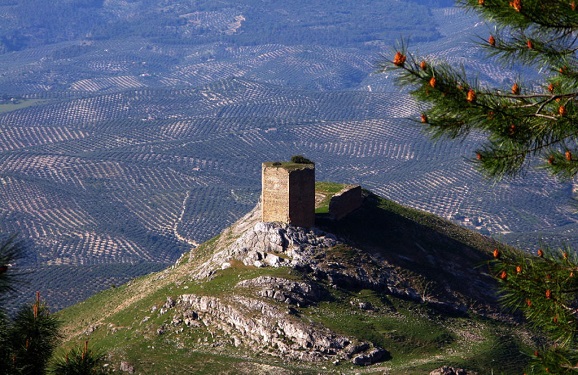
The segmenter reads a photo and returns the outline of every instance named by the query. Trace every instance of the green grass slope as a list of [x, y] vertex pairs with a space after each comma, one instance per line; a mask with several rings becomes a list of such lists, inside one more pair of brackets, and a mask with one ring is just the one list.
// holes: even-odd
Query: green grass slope
[[[228, 269], [218, 270], [206, 279], [196, 280], [190, 272], [225, 245], [233, 242], [240, 234], [230, 228], [186, 255], [171, 268], [139, 278], [119, 287], [109, 289], [58, 313], [64, 324], [65, 339], [58, 353], [89, 340], [91, 348], [108, 352], [109, 367], [118, 369], [121, 362], [128, 362], [140, 374], [196, 373], [201, 374], [265, 374], [364, 373], [425, 374], [443, 365], [451, 365], [482, 373], [511, 374], [520, 373], [526, 362], [525, 352], [533, 337], [524, 327], [498, 310], [491, 278], [483, 274], [483, 266], [495, 244], [492, 240], [466, 230], [438, 217], [404, 207], [367, 192], [363, 206], [341, 221], [332, 222], [320, 212], [317, 217], [318, 227], [347, 240], [345, 245], [328, 249], [325, 256], [338, 264], [356, 264], [365, 262], [365, 255], [373, 259], [383, 259], [404, 270], [409, 280], [422, 287], [421, 295], [451, 293], [457, 296], [451, 306], [397, 297], [383, 290], [352, 287], [332, 287], [323, 280], [316, 281], [329, 292], [321, 301], [305, 306], [284, 307], [288, 313], [306, 322], [322, 325], [337, 333], [384, 348], [390, 353], [385, 361], [366, 367], [356, 366], [347, 361], [290, 361], [275, 353], [275, 348], [235, 346], [234, 339], [227, 333], [201, 323], [188, 326], [178, 323], [176, 315], [169, 309], [163, 312], [168, 297], [176, 301], [183, 294], [222, 297], [235, 293], [250, 293], [234, 288], [238, 282], [262, 276], [271, 276], [294, 280], [311, 280], [307, 273], [287, 267], [252, 267], [234, 261]], [[318, 184], [318, 195], [327, 197], [339, 190], [335, 184]], [[366, 253], [361, 258], [352, 250], [354, 246]], [[328, 199], [320, 199], [321, 205]]]

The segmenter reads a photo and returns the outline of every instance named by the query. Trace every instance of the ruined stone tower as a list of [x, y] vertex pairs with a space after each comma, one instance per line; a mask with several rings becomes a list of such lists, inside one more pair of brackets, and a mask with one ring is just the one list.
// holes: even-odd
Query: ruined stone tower
[[268, 162], [262, 164], [262, 222], [269, 222], [278, 221], [302, 227], [310, 227], [314, 226], [315, 220], [315, 168], [314, 164], [301, 164], [290, 162]]

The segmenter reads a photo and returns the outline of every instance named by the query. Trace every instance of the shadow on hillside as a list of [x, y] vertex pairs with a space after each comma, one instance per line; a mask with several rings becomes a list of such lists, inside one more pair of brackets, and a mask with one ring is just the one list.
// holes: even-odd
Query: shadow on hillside
[[496, 282], [487, 273], [487, 262], [491, 257], [490, 253], [497, 243], [491, 239], [456, 225], [446, 220], [427, 213], [404, 207], [365, 191], [363, 206], [340, 221], [331, 221], [327, 216], [319, 215], [315, 219], [319, 228], [335, 234], [350, 244], [366, 251], [374, 257], [422, 276], [428, 280], [435, 281], [429, 286], [434, 294], [459, 292], [465, 298], [468, 305], [481, 303], [495, 306], [497, 302], [496, 295]]

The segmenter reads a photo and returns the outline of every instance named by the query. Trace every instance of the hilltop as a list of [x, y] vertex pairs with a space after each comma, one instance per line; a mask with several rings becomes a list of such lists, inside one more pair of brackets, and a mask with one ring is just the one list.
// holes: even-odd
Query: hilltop
[[[519, 372], [525, 363], [521, 353], [532, 336], [515, 318], [501, 311], [496, 301], [495, 284], [484, 266], [496, 244], [493, 240], [455, 225], [444, 219], [391, 202], [365, 190], [362, 206], [342, 220], [334, 221], [325, 214], [327, 199], [319, 199], [316, 227], [309, 230], [278, 223], [261, 223], [259, 205], [220, 234], [183, 256], [169, 269], [139, 278], [119, 287], [111, 288], [60, 312], [66, 338], [63, 349], [89, 339], [91, 347], [108, 352], [111, 367], [131, 369], [140, 374], [185, 373], [384, 373], [424, 374], [444, 365], [467, 368], [469, 372], [489, 373], [492, 369], [508, 373]], [[339, 184], [317, 183], [316, 195], [325, 198], [339, 190]]]
[[56, 311], [84, 299], [98, 291], [171, 265], [186, 251], [218, 234], [255, 206], [260, 192], [258, 173], [261, 160], [280, 160], [299, 152], [316, 161], [324, 180], [358, 183], [391, 200], [435, 214], [522, 248], [533, 248], [537, 242], [574, 245], [578, 237], [578, 221], [573, 205], [574, 183], [554, 181], [541, 172], [530, 171], [524, 180], [487, 183], [465, 160], [477, 147], [476, 141], [434, 144], [410, 118], [420, 112], [411, 98], [394, 86], [390, 74], [375, 74], [376, 64], [402, 36], [421, 52], [434, 57], [456, 59], [479, 74], [481, 81], [501, 83], [508, 89], [518, 75], [478, 56], [470, 46], [474, 35], [487, 35], [487, 27], [474, 16], [451, 6], [450, 0], [357, 1], [240, 1], [90, 0], [0, 1], [0, 66], [0, 233], [18, 235], [27, 253], [19, 266], [30, 273], [30, 281], [15, 298], [14, 307], [32, 300], [38, 289]]

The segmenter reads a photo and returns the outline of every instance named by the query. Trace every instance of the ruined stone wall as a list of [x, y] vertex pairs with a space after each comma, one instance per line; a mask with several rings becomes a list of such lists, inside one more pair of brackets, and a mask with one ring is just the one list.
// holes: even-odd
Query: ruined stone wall
[[262, 168], [262, 222], [272, 222], [276, 221], [292, 224], [296, 226], [309, 227], [314, 226], [315, 212], [315, 181], [314, 166], [306, 164], [301, 165], [297, 165], [293, 163], [263, 163]]
[[337, 220], [341, 219], [361, 206], [362, 202], [362, 188], [358, 185], [348, 185], [343, 189], [332, 197], [329, 204], [329, 214], [332, 219]]

